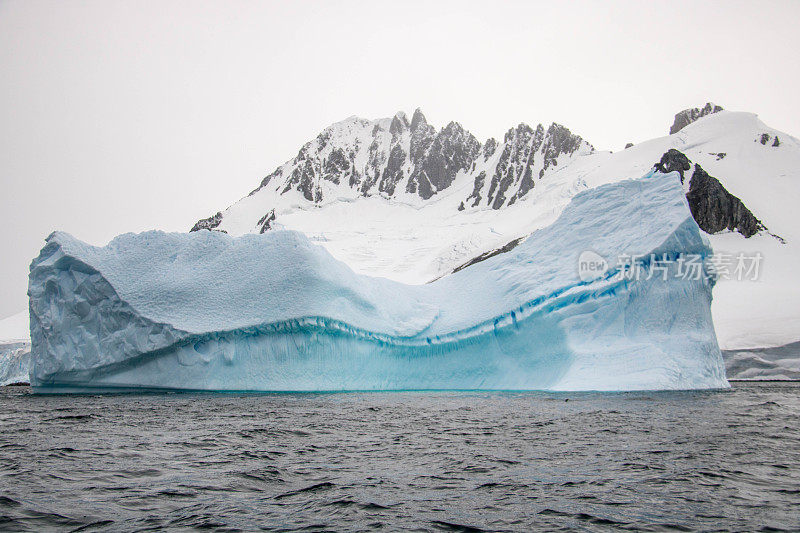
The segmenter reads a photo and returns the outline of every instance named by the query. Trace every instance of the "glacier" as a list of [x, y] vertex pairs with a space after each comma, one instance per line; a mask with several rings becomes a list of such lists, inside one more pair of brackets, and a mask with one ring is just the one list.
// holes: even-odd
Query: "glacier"
[[[638, 390], [723, 388], [728, 386], [710, 312], [714, 277], [705, 264], [712, 250], [690, 214], [678, 175], [652, 172], [642, 178], [608, 184], [576, 194], [554, 223], [537, 231], [516, 248], [425, 285], [407, 285], [391, 280], [357, 274], [302, 234], [286, 230], [232, 237], [221, 232], [203, 231], [187, 234], [156, 232], [120, 235], [104, 247], [90, 246], [62, 232], [53, 233], [31, 267], [29, 285], [32, 342], [30, 380], [35, 392], [125, 391], [130, 390], [301, 391], [462, 389], [527, 390]], [[628, 277], [621, 257], [662, 257], [665, 275]], [[687, 280], [676, 275], [677, 259], [687, 255], [703, 258], [702, 275]], [[578, 260], [587, 251], [603, 258], [606, 269], [589, 278], [579, 275]], [[642, 267], [652, 273], [656, 264], [643, 260]]]
[[30, 344], [24, 341], [14, 342], [6, 342], [0, 341], [0, 386], [21, 383], [28, 383], [29, 379], [29, 372], [31, 357]]
[[30, 354], [29, 317], [27, 310], [0, 320], [0, 386], [21, 383], [29, 383]]

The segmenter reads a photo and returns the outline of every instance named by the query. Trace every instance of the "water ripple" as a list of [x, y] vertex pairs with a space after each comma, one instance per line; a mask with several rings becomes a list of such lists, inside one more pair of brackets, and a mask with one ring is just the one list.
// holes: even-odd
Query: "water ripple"
[[219, 395], [188, 394], [93, 396], [34, 396], [25, 387], [0, 388], [0, 531], [95, 531], [189, 529], [290, 531], [395, 530], [440, 531], [621, 530], [664, 531], [792, 531], [800, 527], [800, 385], [793, 383], [735, 384], [733, 391], [606, 394], [485, 393], [481, 392]]

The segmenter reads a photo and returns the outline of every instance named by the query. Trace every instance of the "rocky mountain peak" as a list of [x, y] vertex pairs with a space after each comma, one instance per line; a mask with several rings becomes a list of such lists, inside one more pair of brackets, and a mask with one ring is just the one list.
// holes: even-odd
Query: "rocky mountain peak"
[[485, 160], [492, 156], [495, 152], [498, 144], [496, 140], [492, 137], [487, 140], [483, 147], [483, 156]]
[[487, 160], [498, 148], [502, 150], [491, 172], [482, 172], [476, 176], [473, 191], [467, 198], [467, 204], [474, 207], [480, 204], [485, 195], [488, 204], [494, 209], [499, 209], [506, 205], [511, 205], [524, 196], [534, 187], [537, 179], [541, 179], [550, 168], [559, 164], [559, 160], [565, 157], [569, 158], [580, 151], [592, 152], [594, 148], [580, 137], [571, 133], [567, 128], [555, 123], [551, 124], [547, 130], [540, 124], [533, 128], [523, 122], [514, 128], [509, 129], [504, 136], [503, 144], [496, 148], [495, 140], [488, 141], [484, 149], [484, 159]]
[[392, 135], [399, 135], [405, 130], [409, 129], [409, 122], [406, 115], [402, 110], [394, 115], [389, 130]]
[[[509, 129], [504, 136], [504, 143], [508, 143], [513, 141], [516, 142], [521, 139], [525, 139], [530, 137], [533, 133], [533, 129], [528, 125], [524, 123], [521, 123], [514, 128]], [[538, 126], [541, 128], [541, 125]]]
[[669, 133], [673, 135], [688, 125], [705, 116], [725, 110], [721, 107], [708, 101], [703, 108], [692, 108], [684, 110], [675, 115], [673, 124], [670, 128]]
[[420, 108], [417, 108], [413, 113], [411, 122], [410, 127], [412, 131], [417, 131], [421, 129], [427, 129], [428, 125], [427, 121]]
[[585, 143], [591, 152], [595, 149], [580, 137], [571, 133], [569, 129], [557, 123], [552, 123], [547, 130], [545, 137], [545, 147], [543, 151], [544, 159], [544, 165], [540, 172], [539, 177], [541, 178], [550, 167], [558, 164], [558, 157], [562, 155], [571, 155], [578, 151]]
[[[579, 150], [592, 150], [590, 145], [561, 125], [552, 123], [547, 129], [540, 124], [535, 127], [522, 123], [507, 131], [502, 143], [491, 137], [483, 144], [459, 123], [452, 121], [439, 130], [431, 125], [418, 107], [409, 120], [402, 110], [390, 118], [371, 120], [354, 117], [333, 124], [300, 148], [296, 156], [265, 177], [251, 196], [267, 187], [276, 198], [295, 192], [307, 201], [319, 204], [330, 198], [380, 195], [386, 197], [406, 195], [425, 201], [447, 189], [458, 179], [471, 180], [474, 191], [458, 205], [463, 209], [487, 205], [495, 209], [512, 204], [529, 192], [550, 167], [562, 164]], [[268, 229], [278, 211], [273, 210], [280, 203], [273, 199], [256, 225], [258, 230]], [[195, 229], [213, 229], [219, 226], [223, 215], [219, 214], [199, 222]]]
[[409, 179], [406, 190], [411, 193], [417, 193], [424, 199], [428, 199], [438, 192], [450, 186], [454, 180], [458, 172], [470, 168], [480, 152], [480, 142], [457, 122], [451, 122], [435, 136], [425, 152], [425, 157], [419, 161]]
[[217, 212], [217, 213], [208, 218], [199, 220], [191, 229], [190, 232], [193, 232], [205, 229], [206, 230], [212, 230], [216, 228], [221, 224], [223, 216], [221, 212]]

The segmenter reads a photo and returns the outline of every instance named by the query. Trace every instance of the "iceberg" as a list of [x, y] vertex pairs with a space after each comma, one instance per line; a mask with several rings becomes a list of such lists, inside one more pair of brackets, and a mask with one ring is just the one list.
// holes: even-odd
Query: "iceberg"
[[16, 342], [6, 342], [0, 341], [0, 386], [22, 383], [28, 383], [31, 354], [30, 343], [22, 341]]
[[[53, 233], [31, 266], [29, 283], [32, 353], [30, 380], [35, 392], [125, 391], [130, 390], [303, 391], [464, 389], [525, 390], [633, 390], [723, 388], [728, 384], [709, 309], [715, 278], [706, 261], [712, 251], [691, 215], [677, 174], [651, 173], [642, 178], [614, 183], [579, 193], [552, 225], [537, 231], [515, 248], [425, 285], [407, 285], [386, 279], [359, 275], [300, 233], [281, 230], [235, 238], [220, 232], [204, 231], [187, 234], [156, 232], [120, 235], [104, 247], [89, 246], [65, 233]], [[699, 276], [678, 276], [684, 257], [700, 258]], [[589, 253], [601, 267], [588, 273], [578, 265]], [[624, 257], [637, 257], [635, 278]]]
[[30, 355], [29, 318], [27, 310], [0, 320], [0, 386], [12, 384], [25, 383], [29, 382]]

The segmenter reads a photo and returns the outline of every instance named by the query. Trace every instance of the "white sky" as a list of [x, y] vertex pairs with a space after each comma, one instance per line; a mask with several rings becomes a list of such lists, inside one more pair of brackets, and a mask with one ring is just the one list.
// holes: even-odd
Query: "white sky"
[[51, 231], [58, 228], [100, 245], [119, 233], [152, 229], [185, 231], [199, 218], [213, 214], [248, 193], [266, 175], [329, 124], [354, 114], [373, 119], [421, 107], [431, 123], [439, 127], [451, 120], [459, 121], [479, 138], [498, 137], [516, 123], [560, 122], [601, 149], [620, 149], [626, 144], [666, 134], [676, 112], [711, 100], [730, 109], [756, 112], [771, 126], [795, 135], [800, 134], [800, 30], [800, 2], [466, 2], [220, 2], [0, 1], [0, 314], [1, 318], [26, 308], [27, 267]]

